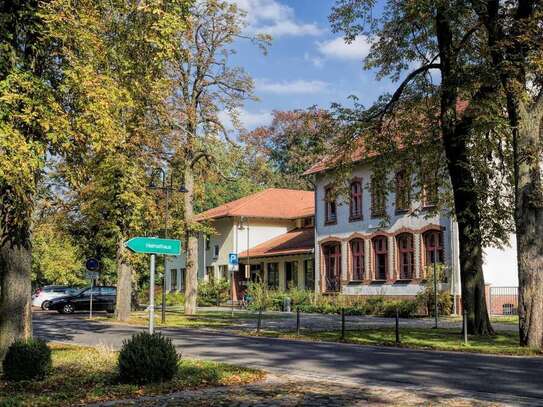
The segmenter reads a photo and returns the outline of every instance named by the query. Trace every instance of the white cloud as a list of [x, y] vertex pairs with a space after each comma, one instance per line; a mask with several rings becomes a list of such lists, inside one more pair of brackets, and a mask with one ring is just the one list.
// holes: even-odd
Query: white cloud
[[331, 58], [349, 60], [362, 60], [367, 56], [371, 48], [371, 44], [365, 36], [360, 36], [349, 44], [345, 42], [343, 38], [341, 37], [322, 42], [317, 42], [318, 50], [327, 57]]
[[318, 80], [302, 80], [288, 81], [274, 82], [264, 79], [256, 81], [256, 87], [257, 91], [278, 94], [313, 94], [323, 92], [329, 85], [329, 83]]
[[269, 34], [275, 37], [291, 35], [292, 36], [305, 36], [303, 35], [316, 36], [322, 34], [324, 30], [314, 23], [303, 23], [296, 21], [294, 11], [291, 7], [282, 4], [276, 0], [229, 0], [235, 3], [241, 9], [247, 12], [248, 31]]
[[324, 64], [324, 59], [320, 57], [310, 55], [309, 53], [305, 52], [304, 55], [304, 60], [310, 62], [317, 68], [322, 68]]
[[[237, 114], [239, 121], [243, 128], [249, 130], [253, 129], [257, 127], [264, 126], [270, 124], [272, 120], [272, 116], [271, 112], [265, 111], [254, 112], [250, 112], [244, 109], [239, 109]], [[234, 130], [234, 125], [230, 116], [229, 113], [223, 110], [224, 111], [219, 112], [218, 117], [221, 122], [229, 131]]]

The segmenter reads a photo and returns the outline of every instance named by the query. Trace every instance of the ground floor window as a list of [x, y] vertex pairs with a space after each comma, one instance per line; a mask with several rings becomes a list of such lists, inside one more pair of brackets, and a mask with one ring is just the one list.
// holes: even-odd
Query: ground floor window
[[279, 289], [279, 276], [278, 263], [268, 263], [267, 266], [267, 277], [268, 289], [272, 289], [276, 290]]
[[413, 278], [414, 272], [414, 252], [413, 235], [410, 233], [401, 233], [397, 238], [397, 242], [399, 259], [400, 275], [400, 279], [408, 280]]
[[377, 280], [386, 280], [388, 271], [388, 247], [387, 238], [384, 236], [378, 236], [373, 239], [374, 258], [375, 270], [375, 274], [374, 278]]
[[214, 275], [214, 267], [212, 266], [207, 266], [206, 269], [206, 274], [208, 277], [211, 282], [213, 280], [215, 276]]
[[172, 291], [176, 291], [178, 288], [178, 283], [177, 276], [178, 270], [176, 269], [171, 269], [170, 272], [170, 290]]
[[364, 280], [364, 241], [361, 239], [354, 239], [350, 242], [351, 254], [351, 276], [352, 280]]
[[334, 242], [323, 245], [323, 249], [325, 272], [325, 291], [339, 291], [340, 286], [341, 266], [341, 246], [339, 242]]
[[229, 279], [229, 274], [230, 274], [228, 270], [228, 265], [220, 265], [219, 268], [219, 279]]
[[290, 262], [285, 262], [286, 285], [287, 290], [293, 288], [297, 288], [298, 286], [298, 262], [296, 261], [292, 261]]
[[443, 235], [442, 231], [438, 230], [431, 230], [424, 233], [423, 237], [425, 249], [425, 259], [427, 267], [435, 263], [439, 264], [444, 262], [443, 247]]
[[180, 291], [184, 291], [185, 287], [185, 278], [186, 270], [185, 268], [181, 268], [180, 271], [179, 289]]
[[305, 289], [308, 290], [314, 290], [315, 286], [315, 278], [314, 261], [313, 259], [309, 259], [304, 261], [304, 281]]

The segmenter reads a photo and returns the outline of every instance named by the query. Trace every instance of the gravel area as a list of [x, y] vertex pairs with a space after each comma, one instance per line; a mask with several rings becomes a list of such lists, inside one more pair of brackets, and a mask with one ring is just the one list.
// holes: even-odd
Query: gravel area
[[333, 407], [348, 406], [428, 406], [435, 405], [455, 407], [480, 406], [533, 405], [534, 400], [519, 400], [497, 401], [492, 399], [492, 395], [485, 394], [475, 395], [460, 395], [444, 389], [407, 387], [403, 389], [346, 382], [331, 378], [321, 379], [290, 375], [286, 376], [269, 375], [264, 382], [241, 386], [218, 387], [184, 391], [164, 396], [139, 398], [141, 399], [113, 401], [100, 405], [107, 406], [137, 406], [141, 407], [160, 406], [164, 407], [183, 406], [230, 406], [235, 407], [258, 406], [306, 406], [310, 407], [329, 406]]

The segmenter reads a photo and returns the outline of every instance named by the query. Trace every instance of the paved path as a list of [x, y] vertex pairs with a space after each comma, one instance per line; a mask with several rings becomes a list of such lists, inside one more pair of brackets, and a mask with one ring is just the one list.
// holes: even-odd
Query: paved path
[[[226, 333], [189, 329], [163, 329], [162, 332], [172, 338], [176, 346], [185, 357], [203, 358], [261, 368], [276, 373], [294, 372], [318, 378], [334, 377], [354, 383], [360, 383], [402, 387], [409, 386], [421, 386], [431, 388], [446, 388], [459, 395], [487, 394], [486, 398], [509, 402], [533, 405], [538, 404], [543, 405], [543, 358], [506, 357], [461, 353], [399, 349], [329, 343], [319, 343], [266, 338], [244, 337]], [[63, 341], [89, 345], [104, 344], [118, 349], [123, 340], [142, 328], [105, 324], [86, 320], [84, 315], [69, 316], [52, 313], [36, 313], [34, 317], [34, 330], [36, 335], [50, 340]]]

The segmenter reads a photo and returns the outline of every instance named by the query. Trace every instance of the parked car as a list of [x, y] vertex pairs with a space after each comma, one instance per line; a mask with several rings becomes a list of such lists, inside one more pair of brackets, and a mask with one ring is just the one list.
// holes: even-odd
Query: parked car
[[61, 285], [49, 285], [37, 289], [32, 296], [32, 306], [39, 307], [45, 310], [48, 309], [48, 304], [49, 306], [51, 300], [60, 297], [73, 295], [79, 291], [80, 289], [73, 287]]
[[88, 287], [71, 296], [63, 297], [51, 300], [49, 307], [50, 310], [56, 310], [60, 313], [72, 313], [76, 311], [89, 311], [90, 309], [91, 289], [92, 291], [92, 305], [93, 311], [106, 311], [109, 313], [113, 313], [115, 309], [116, 295], [116, 288], [112, 286], [98, 286], [92, 288]]

